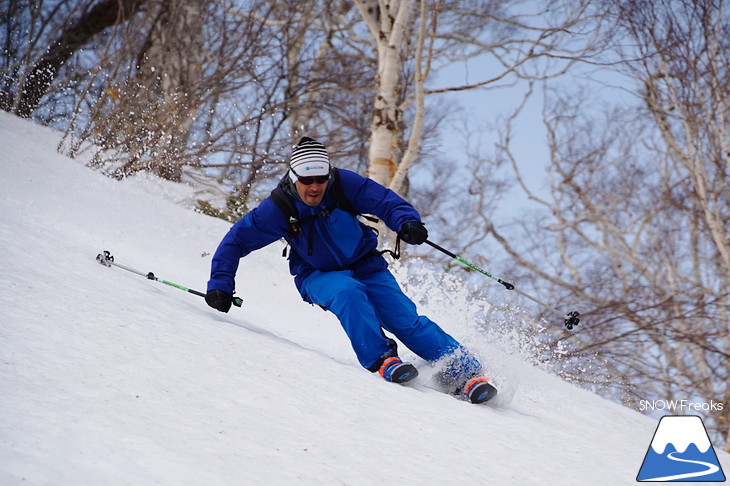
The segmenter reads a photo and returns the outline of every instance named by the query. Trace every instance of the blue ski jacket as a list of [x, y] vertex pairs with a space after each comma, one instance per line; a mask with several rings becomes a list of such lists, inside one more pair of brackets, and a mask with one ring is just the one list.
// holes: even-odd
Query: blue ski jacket
[[[374, 230], [361, 223], [355, 215], [336, 207], [330, 183], [319, 206], [309, 207], [296, 196], [296, 192], [292, 187], [289, 196], [294, 202], [303, 226], [298, 234], [290, 237], [290, 225], [284, 212], [268, 197], [257, 207], [232, 226], [219, 245], [212, 260], [211, 277], [207, 286], [208, 291], [218, 289], [233, 294], [235, 289], [235, 277], [240, 259], [253, 251], [264, 247], [281, 238], [287, 238], [291, 246], [289, 261], [290, 271], [300, 292], [304, 279], [315, 270], [329, 271], [350, 269], [357, 275], [364, 275], [387, 268], [387, 261], [376, 251], [377, 237]], [[349, 170], [339, 169], [339, 178], [343, 193], [358, 214], [371, 214], [377, 216], [393, 231], [399, 231], [406, 221], [420, 221], [420, 216], [413, 206], [395, 193], [374, 181]], [[308, 220], [313, 214], [319, 217]]]

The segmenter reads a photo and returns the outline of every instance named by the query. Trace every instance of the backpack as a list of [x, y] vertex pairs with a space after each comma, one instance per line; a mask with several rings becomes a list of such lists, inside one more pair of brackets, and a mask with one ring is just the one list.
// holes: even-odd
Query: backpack
[[[269, 194], [271, 199], [287, 218], [289, 229], [286, 239], [290, 246], [292, 239], [298, 237], [302, 231], [302, 225], [307, 222], [323, 217], [327, 217], [334, 209], [340, 209], [357, 217], [361, 217], [373, 223], [379, 223], [378, 219], [374, 217], [358, 213], [352, 204], [345, 195], [341, 185], [339, 172], [336, 167], [332, 167], [329, 186], [334, 202], [333, 206], [313, 215], [300, 219], [294, 201], [288, 196], [283, 187], [288, 174], [285, 175], [274, 190]], [[395, 251], [389, 250], [376, 251], [378, 254], [389, 253], [397, 260], [400, 256], [400, 238], [397, 238]], [[310, 237], [308, 253], [312, 254], [311, 238]], [[286, 257], [287, 249], [285, 246], [282, 256]], [[377, 233], [377, 229], [366, 225], [365, 226], [372, 229]]]

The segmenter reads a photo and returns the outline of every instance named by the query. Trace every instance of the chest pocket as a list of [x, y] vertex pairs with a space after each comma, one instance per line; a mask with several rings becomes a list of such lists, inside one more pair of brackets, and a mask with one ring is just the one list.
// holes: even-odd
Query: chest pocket
[[335, 208], [325, 221], [325, 225], [328, 233], [333, 242], [346, 258], [352, 257], [359, 245], [363, 235], [362, 227], [355, 216], [345, 211]]

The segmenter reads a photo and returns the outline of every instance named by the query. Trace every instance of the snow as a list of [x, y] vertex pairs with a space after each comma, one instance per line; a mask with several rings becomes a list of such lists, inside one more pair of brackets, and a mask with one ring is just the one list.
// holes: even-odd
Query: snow
[[[95, 261], [96, 254], [108, 249], [119, 263], [198, 290], [205, 290], [211, 256], [230, 224], [193, 212], [184, 202], [193, 191], [145, 176], [117, 182], [55, 152], [60, 134], [0, 112], [0, 306], [0, 485], [257, 485], [261, 484], [366, 485], [385, 483], [408, 485], [486, 484], [633, 485], [658, 421], [571, 385], [524, 362], [516, 348], [481, 337], [456, 308], [436, 312], [443, 327], [476, 350], [502, 392], [496, 404], [474, 406], [429, 388], [430, 367], [417, 361], [422, 373], [413, 387], [390, 384], [360, 368], [334, 316], [300, 301], [277, 243], [242, 260], [236, 285], [245, 305], [224, 315], [208, 307], [202, 298]], [[730, 456], [715, 448], [725, 471], [730, 470]], [[438, 286], [424, 293], [439, 294]]]

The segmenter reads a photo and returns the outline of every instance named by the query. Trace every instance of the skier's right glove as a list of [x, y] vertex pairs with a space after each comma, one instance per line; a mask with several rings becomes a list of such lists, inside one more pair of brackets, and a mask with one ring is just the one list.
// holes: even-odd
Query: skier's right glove
[[233, 301], [233, 296], [230, 294], [221, 290], [215, 289], [207, 292], [205, 298], [207, 304], [211, 307], [216, 309], [221, 312], [227, 313], [230, 309]]

